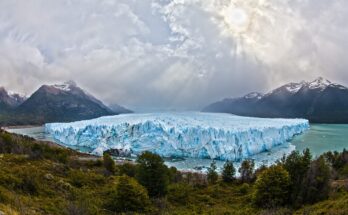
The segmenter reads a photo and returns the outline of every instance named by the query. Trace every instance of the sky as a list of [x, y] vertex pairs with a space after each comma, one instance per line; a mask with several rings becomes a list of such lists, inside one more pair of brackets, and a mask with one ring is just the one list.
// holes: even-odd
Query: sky
[[136, 110], [198, 110], [212, 102], [228, 97], [240, 96], [254, 91], [266, 92], [285, 83], [314, 79], [321, 76], [342, 84], [348, 85], [348, 52], [348, 1], [342, 0], [100, 0], [0, 0], [0, 85], [11, 91], [29, 95], [41, 85], [59, 83], [72, 79], [80, 86], [108, 104], [117, 103]]

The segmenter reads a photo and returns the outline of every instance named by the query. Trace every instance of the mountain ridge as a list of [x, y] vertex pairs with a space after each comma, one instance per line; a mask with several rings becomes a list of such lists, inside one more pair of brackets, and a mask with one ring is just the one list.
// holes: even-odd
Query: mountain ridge
[[47, 85], [43, 85], [40, 87], [29, 97], [17, 104], [13, 104], [13, 100], [9, 100], [10, 96], [4, 88], [0, 88], [0, 104], [4, 103], [4, 104], [12, 102], [11, 105], [4, 105], [0, 106], [1, 110], [0, 120], [0, 124], [5, 125], [16, 125], [39, 124], [43, 124], [49, 122], [65, 122], [82, 120], [95, 118], [103, 116], [122, 114], [126, 109], [119, 109], [119, 111], [114, 111], [92, 95], [83, 90], [82, 88], [78, 87], [76, 83], [72, 81], [69, 81], [62, 84]]
[[222, 112], [245, 116], [280, 118], [305, 118], [316, 123], [348, 123], [348, 88], [342, 85], [334, 83], [326, 79], [320, 77], [310, 82], [303, 81], [298, 83], [289, 83], [275, 89], [265, 94], [257, 93], [252, 93], [241, 97], [225, 99], [221, 101], [213, 103], [204, 108], [202, 111], [207, 112]]

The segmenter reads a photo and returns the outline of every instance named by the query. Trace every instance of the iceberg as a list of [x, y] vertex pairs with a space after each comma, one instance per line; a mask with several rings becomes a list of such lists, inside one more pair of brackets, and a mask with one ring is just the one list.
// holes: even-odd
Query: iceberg
[[68, 123], [50, 123], [45, 125], [45, 131], [49, 134], [56, 140], [66, 146], [83, 147], [87, 147], [93, 150], [93, 154], [100, 155], [107, 150], [113, 150], [131, 156], [136, 156], [145, 151], [150, 151], [164, 157], [202, 158], [237, 161], [259, 153], [267, 151], [277, 146], [287, 143], [296, 135], [298, 135], [309, 129], [309, 124], [308, 120], [302, 119], [272, 119], [245, 117], [222, 113], [178, 112], [176, 113], [159, 113], [131, 114], [103, 117], [95, 119]]

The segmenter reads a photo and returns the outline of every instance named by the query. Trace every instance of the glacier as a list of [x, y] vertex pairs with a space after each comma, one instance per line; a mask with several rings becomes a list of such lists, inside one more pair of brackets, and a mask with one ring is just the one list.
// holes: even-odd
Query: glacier
[[296, 135], [300, 134], [309, 129], [309, 124], [308, 120], [302, 119], [271, 119], [247, 117], [243, 117], [229, 114], [217, 113], [183, 112], [177, 112], [175, 113], [159, 113], [131, 114], [103, 117], [95, 119], [68, 123], [50, 123], [45, 125], [45, 132], [49, 133], [55, 140], [66, 146], [85, 147], [91, 148], [93, 154], [102, 155], [104, 151], [112, 149], [119, 151], [130, 156], [136, 156], [145, 151], [150, 151], [164, 157], [206, 158], [211, 159], [237, 161], [259, 153], [267, 151], [277, 146], [287, 143]]

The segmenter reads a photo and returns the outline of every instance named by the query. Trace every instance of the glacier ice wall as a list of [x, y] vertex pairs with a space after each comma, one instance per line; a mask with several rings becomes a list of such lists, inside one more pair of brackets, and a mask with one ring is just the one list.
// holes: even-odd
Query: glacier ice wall
[[228, 114], [206, 113], [186, 112], [184, 113], [164, 113], [132, 114], [104, 117], [91, 120], [81, 121], [70, 123], [53, 123], [45, 125], [45, 130], [50, 134], [58, 141], [67, 146], [75, 146], [88, 147], [92, 149], [94, 154], [100, 155], [105, 151], [109, 149], [115, 149], [135, 156], [144, 151], [150, 151], [158, 154], [164, 157], [179, 157], [206, 158], [224, 160], [239, 160], [270, 149], [273, 147], [283, 144], [290, 140], [294, 136], [303, 132], [309, 128], [309, 124], [307, 120], [301, 119], [269, 119], [246, 117], [242, 117]]

